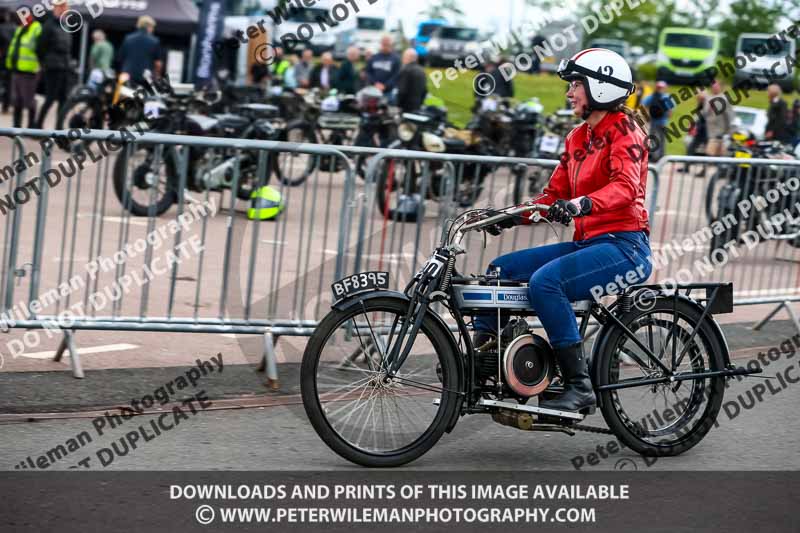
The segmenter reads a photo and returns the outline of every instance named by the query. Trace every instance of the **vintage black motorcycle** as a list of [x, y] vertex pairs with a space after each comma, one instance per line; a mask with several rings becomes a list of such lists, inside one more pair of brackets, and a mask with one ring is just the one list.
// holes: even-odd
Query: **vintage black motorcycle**
[[[629, 287], [609, 305], [586, 301], [574, 305], [583, 335], [592, 316], [602, 325], [592, 351], [590, 369], [598, 403], [609, 429], [583, 426], [584, 414], [543, 409], [530, 400], [564, 390], [553, 351], [545, 339], [533, 333], [524, 318], [535, 314], [529, 302], [527, 285], [490, 275], [462, 276], [455, 271], [456, 258], [467, 251], [460, 245], [467, 232], [480, 231], [511, 216], [531, 215], [531, 222], [546, 221], [539, 212], [548, 206], [532, 204], [500, 210], [478, 209], [465, 212], [446, 227], [439, 246], [402, 292], [390, 291], [388, 272], [361, 272], [333, 283], [334, 305], [309, 340], [300, 368], [303, 405], [316, 432], [331, 449], [349, 461], [369, 467], [394, 467], [413, 461], [428, 451], [444, 433], [452, 431], [461, 415], [490, 414], [495, 422], [524, 430], [573, 433], [579, 429], [611, 433], [636, 452], [649, 456], [672, 456], [685, 452], [701, 441], [715, 422], [723, 401], [726, 378], [760, 372], [733, 366], [723, 334], [712, 315], [733, 312], [732, 284], [711, 283], [684, 285], [671, 292], [653, 284]], [[501, 311], [514, 318], [504, 330], [497, 351], [477, 353], [472, 343], [469, 324], [478, 314], [500, 318]], [[451, 327], [443, 318], [444, 311], [452, 317]]]
[[[484, 190], [487, 178], [501, 165], [468, 161], [458, 165], [452, 162], [440, 161], [408, 160], [387, 158], [381, 161], [375, 172], [376, 196], [376, 207], [382, 216], [405, 222], [416, 222], [421, 212], [420, 205], [426, 200], [441, 202], [453, 201], [462, 208], [474, 205]], [[397, 129], [398, 140], [390, 144], [388, 148], [471, 156], [507, 156], [510, 152], [509, 141], [512, 121], [507, 116], [503, 121], [494, 113], [478, 112], [464, 130], [455, 128], [447, 121], [447, 110], [428, 106], [415, 113], [404, 113]], [[512, 180], [510, 198], [518, 205], [526, 195], [527, 167], [523, 165], [511, 166]]]
[[[746, 232], [755, 232], [756, 228], [769, 229], [758, 239], [786, 241], [792, 247], [800, 247], [800, 226], [795, 222], [800, 215], [796, 206], [800, 201], [800, 191], [795, 187], [787, 194], [780, 194], [777, 201], [766, 201], [767, 197], [775, 194], [790, 180], [797, 181], [800, 177], [797, 166], [785, 164], [796, 159], [789, 148], [776, 141], [756, 141], [751, 135], [748, 139], [734, 133], [729, 156], [740, 159], [742, 163], [721, 165], [708, 181], [706, 192], [706, 214], [710, 225], [720, 224], [726, 229], [716, 232], [710, 240], [709, 255], [713, 260], [713, 254], [729, 242], [740, 244]], [[773, 164], [756, 166], [747, 162], [752, 159], [770, 159]], [[748, 212], [741, 212], [738, 204], [745, 199], [754, 205]], [[776, 217], [784, 219], [784, 223], [771, 225], [770, 221], [777, 222]], [[758, 205], [754, 204], [755, 198], [761, 198], [764, 204]]]
[[[152, 144], [137, 143], [122, 151], [115, 161], [113, 175], [114, 191], [125, 209], [135, 216], [159, 216], [178, 201], [182, 187], [194, 191], [232, 189], [240, 200], [248, 200], [259, 183], [259, 153], [254, 151], [240, 151], [233, 148], [188, 147], [183, 155], [180, 147], [169, 145], [162, 148]], [[217, 98], [209, 101], [191, 94], [181, 95], [173, 94], [144, 102], [151, 132], [260, 140], [282, 140], [283, 129], [272, 124], [279, 112], [276, 107], [266, 104], [242, 104], [237, 107], [237, 114], [225, 113], [208, 116], [204, 114]], [[265, 185], [273, 173], [280, 176], [281, 168], [280, 157], [272, 156], [267, 160]], [[186, 160], [186, 179], [181, 178], [181, 158]]]

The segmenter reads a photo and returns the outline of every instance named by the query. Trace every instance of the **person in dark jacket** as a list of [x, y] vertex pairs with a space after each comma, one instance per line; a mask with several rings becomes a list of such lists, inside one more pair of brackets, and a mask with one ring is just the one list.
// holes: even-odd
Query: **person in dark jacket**
[[[488, 74], [492, 80], [489, 85], [484, 85], [485, 81], [480, 84], [474, 84], [474, 103], [472, 109], [473, 114], [479, 112], [483, 106], [484, 99], [488, 97], [513, 98], [514, 94], [514, 90], [513, 79], [506, 79], [502, 74], [498, 66], [503, 62], [498, 58], [489, 58], [483, 66], [483, 73], [477, 76], [484, 76]], [[492, 91], [488, 94], [484, 92], [478, 92], [482, 85]]]
[[52, 13], [46, 15], [42, 24], [42, 32], [37, 45], [37, 54], [40, 59], [42, 66], [45, 91], [45, 100], [40, 110], [36, 124], [39, 129], [43, 128], [44, 122], [53, 103], [58, 102], [58, 108], [59, 112], [66, 101], [70, 87], [72, 54], [72, 34], [67, 32], [61, 27], [60, 18], [68, 9], [67, 2], [53, 4]]
[[152, 17], [146, 15], [140, 17], [137, 21], [137, 31], [131, 33], [126, 36], [119, 51], [119, 58], [121, 65], [121, 71], [128, 74], [133, 82], [140, 84], [145, 82], [143, 75], [145, 70], [150, 70], [155, 78], [160, 77], [162, 69], [160, 40], [153, 35], [156, 24]]
[[390, 94], [395, 87], [398, 75], [401, 65], [400, 59], [393, 50], [392, 36], [384, 35], [381, 40], [380, 47], [380, 51], [372, 56], [369, 60], [366, 67], [366, 72], [368, 83], [375, 86], [386, 94]]
[[341, 93], [346, 94], [356, 94], [361, 87], [360, 77], [356, 69], [355, 63], [360, 59], [360, 51], [356, 46], [352, 46], [347, 49], [346, 58], [341, 64], [338, 71], [338, 77], [335, 84], [335, 88]]
[[338, 70], [334, 64], [333, 57], [330, 52], [324, 52], [321, 57], [321, 62], [313, 68], [310, 78], [311, 87], [326, 90], [334, 88], [338, 77]]
[[424, 70], [418, 63], [418, 54], [414, 49], [410, 48], [404, 51], [402, 57], [402, 67], [397, 77], [397, 97], [396, 102], [398, 107], [404, 112], [414, 112], [421, 108], [427, 94], [427, 78]]
[[800, 99], [794, 99], [791, 114], [791, 125], [790, 130], [792, 133], [792, 145], [795, 146], [800, 142]]
[[768, 120], [765, 133], [765, 138], [769, 140], [777, 140], [787, 144], [791, 142], [793, 137], [793, 133], [790, 129], [788, 105], [782, 97], [782, 90], [778, 84], [770, 84], [767, 90], [767, 94], [769, 99], [769, 105], [767, 113]]
[[499, 97], [504, 98], [514, 98], [514, 89], [513, 78], [507, 79], [503, 76], [499, 66], [504, 63], [502, 59], [497, 60], [491, 60], [486, 63], [485, 71], [489, 73], [493, 78], [495, 87], [494, 94]]
[[[704, 155], [704, 151], [699, 150], [708, 140], [705, 118], [701, 112], [703, 108], [706, 97], [706, 93], [701, 91], [696, 96], [697, 105], [693, 114], [697, 117], [693, 130], [693, 135], [687, 149], [687, 156], [693, 156]], [[684, 172], [688, 173], [690, 170], [690, 164], [686, 163], [684, 167], [679, 167], [677, 172]], [[704, 167], [702, 165], [695, 176], [702, 179], [705, 175]]]

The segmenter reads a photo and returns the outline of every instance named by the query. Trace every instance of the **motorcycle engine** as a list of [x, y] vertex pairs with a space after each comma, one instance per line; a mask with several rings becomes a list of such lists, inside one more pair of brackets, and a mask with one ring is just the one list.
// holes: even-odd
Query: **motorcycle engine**
[[[510, 322], [503, 330], [501, 340], [503, 349], [501, 367], [503, 382], [510, 393], [523, 398], [528, 398], [538, 395], [548, 387], [556, 373], [556, 368], [554, 352], [548, 342], [542, 337], [532, 333], [524, 320], [516, 320]], [[501, 355], [496, 352], [478, 353], [477, 366], [478, 374], [482, 381], [492, 378], [496, 378], [498, 370], [498, 357]]]
[[515, 338], [504, 352], [502, 368], [506, 385], [516, 394], [523, 397], [529, 397], [536, 396], [547, 388], [555, 374], [555, 360], [553, 351], [548, 342], [539, 335], [529, 333]]

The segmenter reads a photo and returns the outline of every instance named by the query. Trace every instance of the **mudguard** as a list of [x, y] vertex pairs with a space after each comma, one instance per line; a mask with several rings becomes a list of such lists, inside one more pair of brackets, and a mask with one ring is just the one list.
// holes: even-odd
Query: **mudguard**
[[[464, 366], [464, 359], [457, 342], [450, 329], [444, 321], [438, 314], [434, 313], [429, 310], [428, 314], [433, 318], [435, 322], [441, 329], [450, 344], [456, 359], [458, 370], [458, 382], [456, 390], [466, 392], [466, 372]], [[379, 290], [363, 293], [355, 294], [336, 303], [332, 307], [339, 311], [344, 311], [364, 301], [381, 298], [396, 298], [408, 302], [409, 298], [403, 293], [396, 291]], [[449, 433], [455, 426], [461, 414], [461, 408], [465, 394], [459, 394], [457, 401], [457, 408], [453, 411], [453, 416], [449, 422], [446, 431]]]
[[[591, 358], [589, 362], [589, 371], [593, 384], [600, 383], [599, 366], [597, 363], [600, 354], [606, 350], [606, 345], [611, 332], [616, 326], [613, 322], [607, 321], [598, 333], [591, 354]], [[727, 342], [721, 329], [717, 321], [713, 319], [713, 315], [710, 312], [703, 321], [708, 324], [723, 350], [723, 360], [726, 367], [730, 365], [730, 354]], [[692, 299], [682, 295], [676, 296], [659, 296], [659, 298], [670, 299], [676, 297], [682, 300], [698, 310], [701, 313], [705, 310], [704, 306]], [[602, 407], [600, 395], [597, 395], [598, 407]]]

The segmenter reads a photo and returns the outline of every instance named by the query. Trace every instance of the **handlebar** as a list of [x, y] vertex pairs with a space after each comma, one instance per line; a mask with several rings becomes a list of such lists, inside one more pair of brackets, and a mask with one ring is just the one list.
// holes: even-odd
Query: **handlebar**
[[526, 213], [530, 211], [535, 212], [528, 218], [534, 222], [537, 222], [544, 218], [540, 212], [550, 209], [550, 205], [542, 204], [530, 203], [504, 210], [493, 216], [462, 226], [459, 231], [463, 233], [484, 228], [498, 223], [521, 213]]

